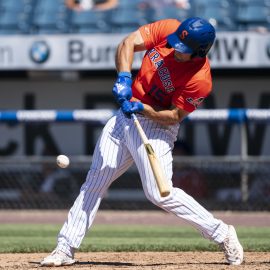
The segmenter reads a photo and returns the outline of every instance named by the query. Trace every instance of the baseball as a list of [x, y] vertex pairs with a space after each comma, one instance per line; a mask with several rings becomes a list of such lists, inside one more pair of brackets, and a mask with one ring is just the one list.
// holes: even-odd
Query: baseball
[[68, 167], [70, 162], [68, 157], [65, 155], [58, 155], [56, 159], [56, 162], [59, 167], [64, 168]]

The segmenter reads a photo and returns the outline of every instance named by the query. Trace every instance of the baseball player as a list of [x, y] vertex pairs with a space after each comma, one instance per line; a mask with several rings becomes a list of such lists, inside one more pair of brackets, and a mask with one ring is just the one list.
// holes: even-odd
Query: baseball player
[[[217, 219], [190, 196], [180, 189], [172, 186], [172, 151], [178, 132], [180, 122], [190, 113], [196, 109], [211, 92], [212, 84], [209, 62], [206, 56], [215, 40], [215, 30], [209, 22], [203, 19], [195, 17], [187, 19], [181, 23], [174, 19], [166, 19], [142, 26], [136, 31], [127, 36], [118, 46], [116, 54], [116, 65], [118, 76], [113, 88], [112, 93], [120, 107], [117, 113], [107, 122], [97, 143], [93, 156], [93, 162], [78, 196], [69, 212], [68, 217], [58, 236], [58, 241], [56, 249], [42, 261], [41, 265], [51, 266], [68, 265], [75, 263], [74, 253], [79, 247], [86, 233], [92, 224], [101, 201], [111, 183], [121, 175], [135, 162], [138, 169], [146, 197], [154, 204], [184, 220], [197, 229], [202, 236], [218, 244], [223, 249], [228, 264], [239, 265], [243, 260], [243, 249], [238, 240], [234, 226], [225, 224], [222, 220]], [[171, 187], [171, 193], [166, 197], [161, 197], [143, 145], [133, 121], [130, 115], [135, 112], [159, 160]], [[146, 51], [139, 71], [133, 82], [131, 72], [134, 53], [139, 51]]]

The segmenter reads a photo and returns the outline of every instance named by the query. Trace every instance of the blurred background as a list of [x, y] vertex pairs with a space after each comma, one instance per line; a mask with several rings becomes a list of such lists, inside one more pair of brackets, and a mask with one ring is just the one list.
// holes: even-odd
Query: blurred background
[[[269, 119], [270, 93], [270, 0], [161, 0], [157, 1], [137, 0], [90, 1], [56, 0], [0, 0], [0, 209], [66, 209], [71, 206], [84, 180], [90, 164], [94, 147], [105, 121], [73, 122], [67, 123], [51, 121], [25, 121], [1, 120], [1, 113], [11, 110], [35, 110], [118, 109], [110, 92], [116, 77], [114, 62], [115, 48], [122, 38], [142, 25], [162, 19], [173, 18], [181, 20], [193, 16], [203, 17], [215, 26], [217, 31], [217, 38], [209, 56], [213, 70], [214, 91], [204, 103], [201, 109], [264, 109]], [[259, 121], [241, 123], [228, 121], [202, 122], [187, 121], [182, 124], [174, 151], [174, 185], [182, 188], [210, 210], [270, 210], [270, 132], [269, 121]], [[137, 169], [133, 167], [112, 184], [101, 205], [101, 209], [156, 209], [145, 199]], [[56, 168], [55, 157], [59, 154], [69, 155], [72, 164], [66, 169]], [[143, 53], [138, 53], [135, 57], [132, 75], [136, 75]]]

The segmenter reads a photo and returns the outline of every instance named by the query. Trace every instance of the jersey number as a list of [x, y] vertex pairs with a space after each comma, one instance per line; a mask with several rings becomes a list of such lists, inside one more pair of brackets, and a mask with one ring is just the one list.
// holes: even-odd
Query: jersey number
[[153, 86], [148, 93], [157, 100], [161, 102], [163, 102], [164, 98], [164, 92], [160, 89], [155, 86]]

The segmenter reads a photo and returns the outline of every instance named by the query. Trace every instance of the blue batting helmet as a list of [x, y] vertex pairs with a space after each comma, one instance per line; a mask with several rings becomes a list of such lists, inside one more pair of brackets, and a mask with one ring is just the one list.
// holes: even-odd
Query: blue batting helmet
[[200, 57], [205, 57], [213, 44], [215, 39], [215, 30], [213, 26], [206, 20], [198, 17], [192, 17], [194, 18], [189, 18], [183, 21], [176, 31], [167, 37], [167, 42], [177, 51], [183, 53], [188, 53], [193, 54]]

